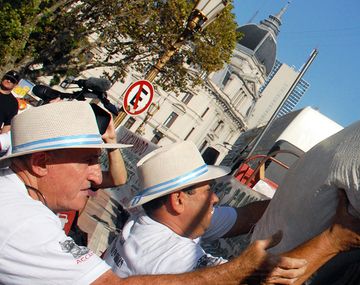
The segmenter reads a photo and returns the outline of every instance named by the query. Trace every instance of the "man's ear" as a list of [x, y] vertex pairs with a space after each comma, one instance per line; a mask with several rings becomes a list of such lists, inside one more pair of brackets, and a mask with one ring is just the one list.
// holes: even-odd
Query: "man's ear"
[[168, 201], [172, 209], [173, 210], [177, 213], [179, 214], [183, 212], [185, 207], [185, 193], [181, 191], [177, 191], [170, 194], [169, 193], [169, 197]]
[[35, 175], [40, 177], [45, 176], [48, 172], [47, 166], [48, 162], [48, 156], [46, 152], [37, 152], [39, 153], [35, 153], [31, 154], [30, 161], [30, 167], [32, 171]]

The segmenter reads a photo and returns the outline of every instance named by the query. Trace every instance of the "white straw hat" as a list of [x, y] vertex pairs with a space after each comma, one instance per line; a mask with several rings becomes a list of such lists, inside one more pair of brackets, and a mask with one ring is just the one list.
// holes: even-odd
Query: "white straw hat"
[[34, 107], [19, 114], [14, 117], [11, 123], [11, 134], [12, 152], [8, 155], [1, 157], [1, 160], [42, 151], [72, 148], [120, 148], [132, 146], [123, 144], [105, 144], [101, 137], [94, 112], [89, 103], [77, 101], [68, 101], [49, 104], [38, 107]]
[[144, 204], [154, 199], [185, 188], [199, 183], [215, 179], [227, 175], [230, 171], [230, 167], [212, 166], [206, 164], [194, 143], [187, 141], [182, 142], [173, 144], [168, 146], [162, 147], [153, 151], [141, 159], [137, 164], [139, 179], [142, 191], [131, 200], [128, 207], [131, 208]]

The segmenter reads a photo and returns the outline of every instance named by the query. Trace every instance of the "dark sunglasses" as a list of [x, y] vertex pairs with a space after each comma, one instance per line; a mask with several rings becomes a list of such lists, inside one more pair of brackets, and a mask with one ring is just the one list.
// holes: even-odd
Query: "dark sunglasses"
[[96, 119], [100, 134], [103, 135], [105, 132], [109, 124], [111, 119], [111, 115], [106, 111], [102, 108], [96, 104], [92, 103], [90, 103], [91, 106], [95, 115]]
[[16, 84], [18, 83], [16, 79], [10, 76], [5, 75], [3, 78], [3, 80], [9, 80], [11, 83]]

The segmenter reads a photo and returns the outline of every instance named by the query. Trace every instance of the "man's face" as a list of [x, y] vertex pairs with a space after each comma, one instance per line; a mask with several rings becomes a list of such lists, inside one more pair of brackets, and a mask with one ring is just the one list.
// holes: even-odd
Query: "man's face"
[[210, 225], [214, 207], [219, 200], [215, 193], [211, 189], [210, 182], [205, 182], [199, 184], [192, 188], [190, 193], [184, 192], [187, 196], [186, 205], [186, 209], [188, 217], [187, 220], [189, 224], [188, 225], [186, 231], [186, 236], [193, 239], [198, 237], [204, 234], [207, 229]]
[[13, 78], [12, 77], [4, 76], [2, 79], [1, 84], [1, 88], [6, 91], [10, 91], [17, 85], [17, 81]]
[[101, 152], [99, 149], [67, 149], [54, 151], [48, 153], [47, 175], [42, 178], [39, 184], [39, 189], [44, 195], [48, 204], [48, 207], [55, 212], [69, 210], [81, 210], [85, 205], [89, 195], [89, 190], [92, 184], [100, 184], [102, 180], [102, 175], [99, 163], [99, 156]]

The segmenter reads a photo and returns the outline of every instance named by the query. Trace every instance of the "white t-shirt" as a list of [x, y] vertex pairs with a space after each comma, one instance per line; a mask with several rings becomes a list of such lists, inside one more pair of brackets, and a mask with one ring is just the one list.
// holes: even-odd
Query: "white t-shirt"
[[359, 216], [360, 210], [360, 122], [357, 122], [319, 143], [310, 150], [293, 165], [287, 174], [283, 182], [279, 187], [264, 214], [257, 224], [251, 240], [262, 239], [268, 237], [278, 230], [283, 230], [283, 237], [280, 243], [269, 251], [275, 253], [280, 253], [290, 250], [322, 232], [331, 225], [332, 218], [336, 211], [338, 201], [337, 196], [337, 188], [344, 188], [350, 203], [350, 213]]
[[23, 182], [9, 169], [0, 169], [0, 176], [0, 284], [90, 284], [109, 269], [108, 265], [86, 247], [76, 245], [72, 239], [66, 236], [62, 229], [60, 220], [56, 215], [40, 202], [34, 200], [29, 196]]
[[[193, 240], [178, 235], [166, 226], [153, 220], [146, 215], [133, 216], [125, 225], [122, 232], [113, 242], [106, 252], [104, 259], [112, 268], [113, 272], [122, 277], [126, 277], [131, 275], [148, 274], [172, 274], [192, 271], [198, 268], [220, 264], [226, 262], [226, 260], [206, 253], [199, 244], [200, 239]], [[235, 209], [228, 207], [217, 207], [214, 212], [211, 225], [202, 238], [211, 239], [219, 238], [226, 234], [232, 227], [235, 223], [237, 216]]]

